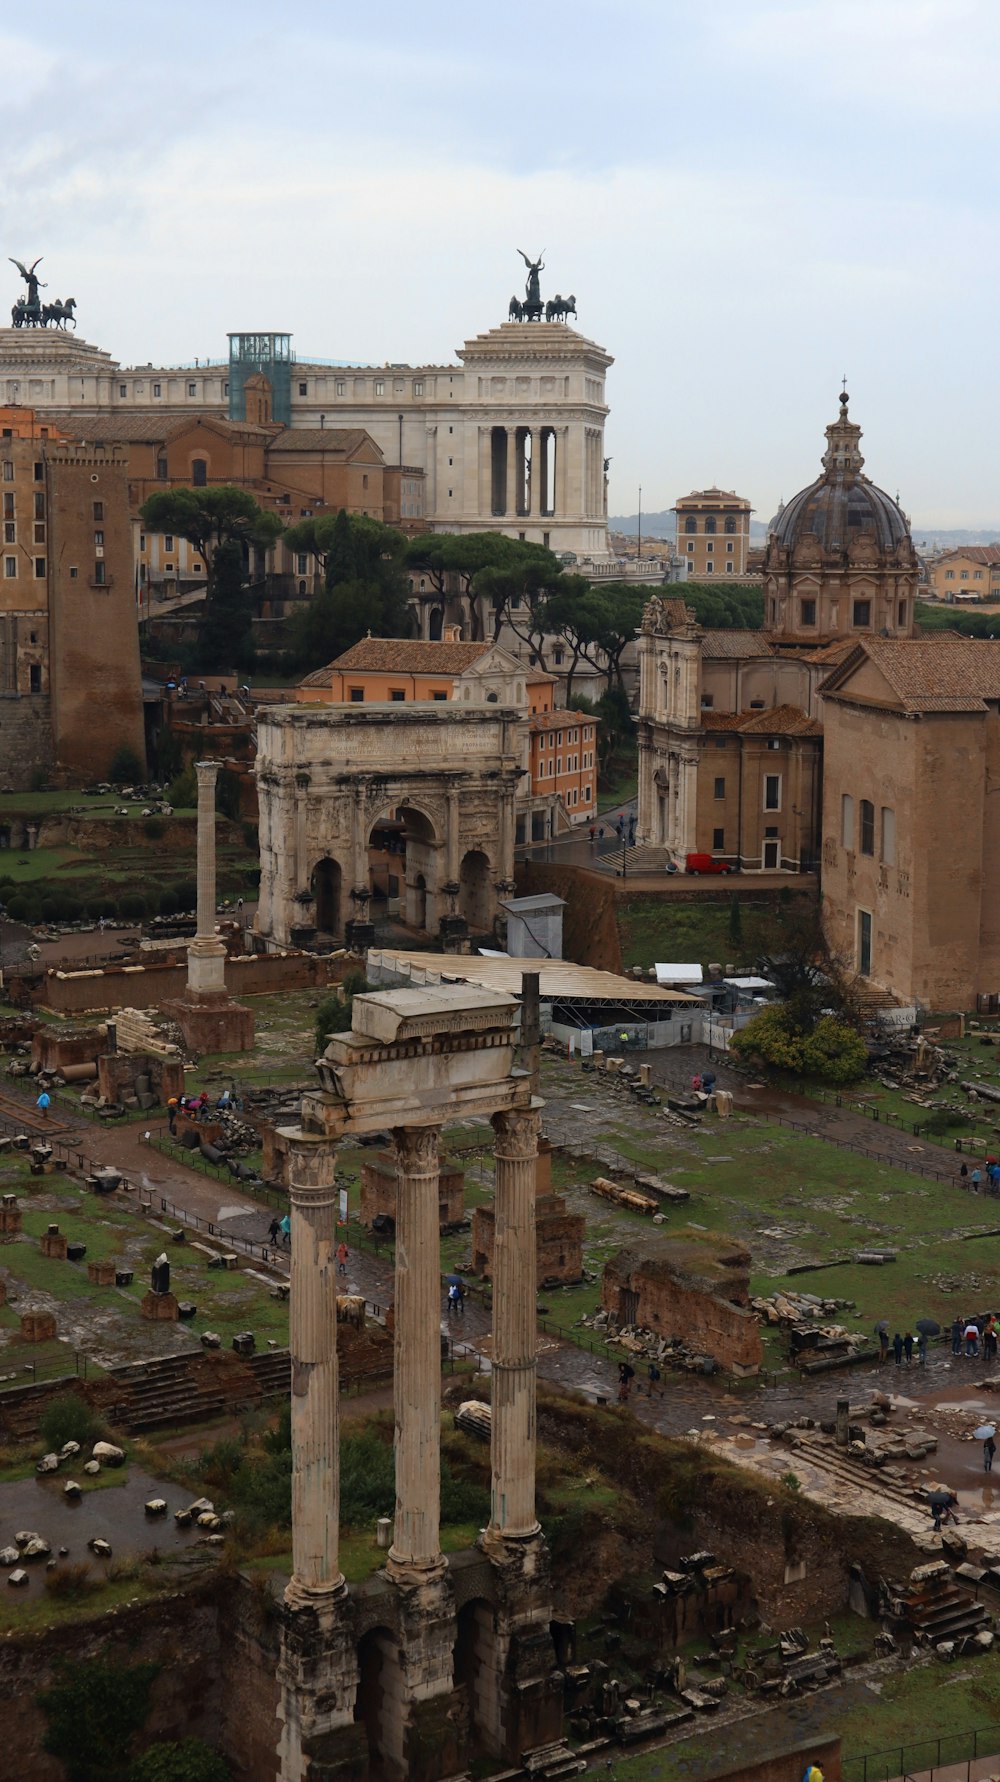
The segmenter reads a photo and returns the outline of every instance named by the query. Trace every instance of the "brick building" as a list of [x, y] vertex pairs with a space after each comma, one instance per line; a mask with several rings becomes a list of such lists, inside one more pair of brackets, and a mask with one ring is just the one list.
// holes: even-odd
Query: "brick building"
[[680, 1338], [691, 1351], [708, 1353], [720, 1366], [745, 1375], [758, 1371], [763, 1355], [759, 1324], [749, 1305], [750, 1252], [734, 1239], [696, 1235], [664, 1239], [644, 1251], [624, 1250], [604, 1265], [601, 1304], [618, 1326], [636, 1325], [667, 1339]]
[[695, 579], [717, 576], [731, 578], [747, 575], [752, 507], [750, 501], [714, 486], [678, 499], [673, 510], [676, 516], [676, 550], [684, 564], [684, 576]]
[[25, 407], [0, 409], [0, 768], [5, 784], [26, 789], [38, 771], [55, 771], [71, 783], [106, 776], [115, 751], [125, 744], [144, 759], [144, 734], [125, 454], [121, 448], [78, 443]]
[[[568, 1211], [564, 1196], [545, 1192], [537, 1196], [535, 1206], [537, 1281], [539, 1287], [580, 1282], [583, 1277], [583, 1242], [586, 1226], [585, 1216]], [[472, 1224], [472, 1270], [487, 1280], [492, 1279], [495, 1235], [495, 1210], [492, 1202], [474, 1209]]]

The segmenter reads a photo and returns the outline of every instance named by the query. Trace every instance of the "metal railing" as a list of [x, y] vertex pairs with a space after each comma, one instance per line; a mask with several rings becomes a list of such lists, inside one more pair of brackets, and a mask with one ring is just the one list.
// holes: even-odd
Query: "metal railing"
[[931, 1778], [940, 1770], [950, 1771], [949, 1782], [961, 1782], [961, 1768], [966, 1770], [965, 1782], [972, 1782], [971, 1773], [972, 1765], [981, 1760], [994, 1757], [1000, 1750], [1000, 1723], [984, 1727], [924, 1740], [857, 1757], [843, 1757], [841, 1767], [842, 1782], [891, 1782], [895, 1778], [927, 1775]]

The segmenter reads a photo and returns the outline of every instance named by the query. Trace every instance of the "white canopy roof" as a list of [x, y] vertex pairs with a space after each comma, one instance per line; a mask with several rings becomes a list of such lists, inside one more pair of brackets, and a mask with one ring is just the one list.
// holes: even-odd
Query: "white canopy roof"
[[657, 981], [659, 985], [686, 984], [700, 984], [703, 980], [703, 970], [699, 963], [662, 963], [656, 962], [654, 967]]

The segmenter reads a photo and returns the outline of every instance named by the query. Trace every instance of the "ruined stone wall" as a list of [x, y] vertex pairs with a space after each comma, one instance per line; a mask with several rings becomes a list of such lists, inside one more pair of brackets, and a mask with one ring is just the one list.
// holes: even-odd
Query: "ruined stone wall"
[[[132, 1007], [149, 1008], [180, 996], [187, 985], [187, 965], [151, 964], [131, 967], [116, 966], [77, 973], [45, 973], [32, 997], [34, 1005], [65, 1013]], [[233, 998], [305, 988], [323, 989], [357, 967], [357, 959], [339, 960], [310, 955], [244, 957], [226, 962], [226, 984]]]
[[30, 790], [34, 773], [41, 769], [48, 771], [54, 767], [55, 755], [52, 735], [51, 702], [47, 694], [22, 695], [18, 693], [0, 691], [0, 774], [4, 785], [19, 791]]
[[[397, 1191], [395, 1168], [391, 1159], [385, 1154], [379, 1154], [375, 1159], [365, 1159], [361, 1166], [360, 1189], [360, 1217], [363, 1224], [370, 1228], [375, 1217], [381, 1215], [396, 1219]], [[442, 1165], [439, 1175], [439, 1222], [442, 1227], [459, 1223], [464, 1218], [464, 1171]]]
[[279, 1647], [279, 1621], [276, 1605], [270, 1600], [262, 1581], [240, 1578], [226, 1595], [220, 1617], [221, 1639], [219, 1652], [220, 1714], [218, 1740], [238, 1782], [270, 1782], [277, 1775], [278, 1701], [277, 1667]]
[[694, 1276], [685, 1276], [657, 1258], [635, 1259], [627, 1255], [607, 1262], [602, 1279], [602, 1306], [620, 1324], [637, 1324], [667, 1338], [681, 1338], [690, 1348], [710, 1354], [721, 1366], [750, 1370], [760, 1366], [763, 1356], [760, 1328], [755, 1315], [748, 1309], [746, 1279], [721, 1280], [714, 1286]]
[[[540, 1287], [548, 1284], [579, 1282], [583, 1273], [582, 1247], [586, 1223], [585, 1216], [568, 1212], [564, 1196], [543, 1194], [536, 1199], [536, 1238], [537, 1280]], [[474, 1210], [472, 1224], [472, 1247], [473, 1269], [487, 1279], [492, 1278], [495, 1231], [495, 1208], [490, 1203]]]

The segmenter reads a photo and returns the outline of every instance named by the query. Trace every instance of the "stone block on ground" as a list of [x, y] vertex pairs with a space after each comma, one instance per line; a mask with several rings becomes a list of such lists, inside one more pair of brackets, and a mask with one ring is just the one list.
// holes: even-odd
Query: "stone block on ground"
[[51, 1313], [43, 1311], [23, 1313], [20, 1319], [20, 1333], [23, 1340], [29, 1342], [43, 1342], [52, 1340], [56, 1337], [57, 1329], [55, 1316]]

